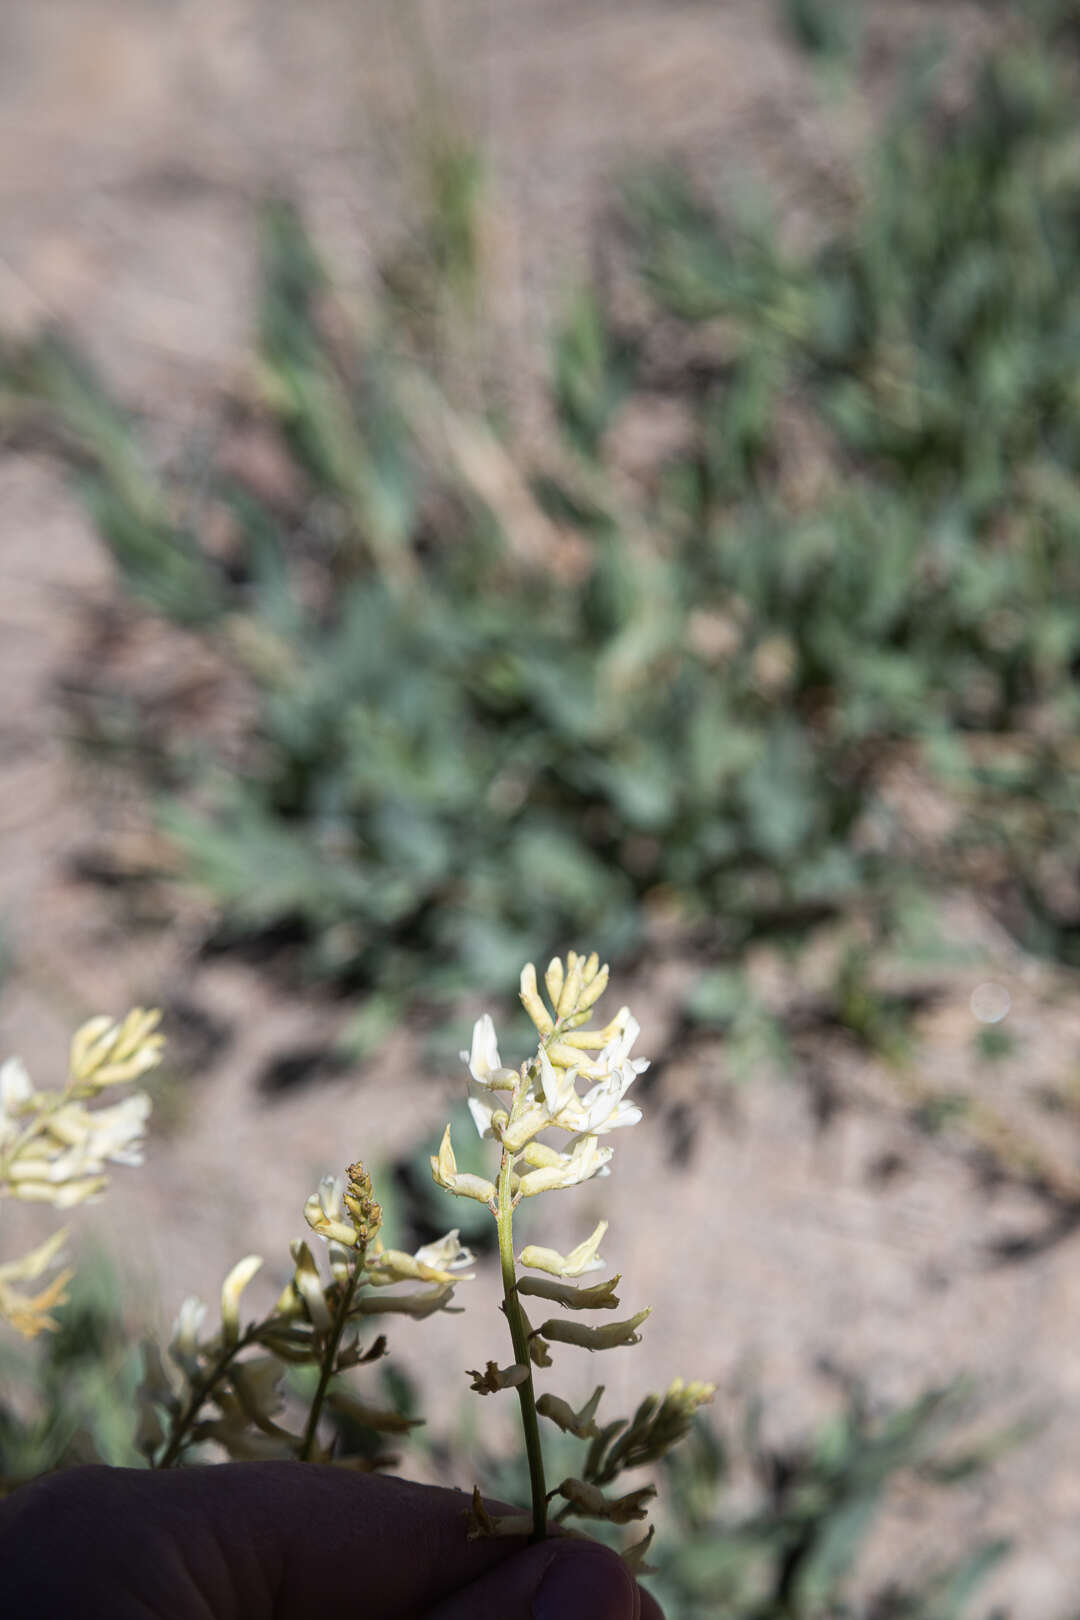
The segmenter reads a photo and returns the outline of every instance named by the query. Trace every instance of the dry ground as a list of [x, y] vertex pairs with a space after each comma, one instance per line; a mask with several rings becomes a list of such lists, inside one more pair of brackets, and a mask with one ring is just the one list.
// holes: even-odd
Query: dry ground
[[[868, 6], [866, 98], [837, 107], [754, 1], [465, 0], [410, 8], [369, 0], [49, 0], [16, 0], [0, 12], [0, 286], [7, 329], [58, 319], [86, 345], [120, 394], [143, 411], [162, 455], [193, 431], [212, 435], [224, 393], [243, 373], [249, 348], [255, 203], [270, 186], [295, 192], [343, 277], [360, 291], [408, 205], [421, 35], [432, 69], [490, 152], [494, 209], [492, 319], [503, 334], [525, 427], [548, 314], [587, 253], [588, 222], [627, 159], [676, 148], [714, 178], [768, 182], [792, 231], [808, 230], [839, 188], [904, 43], [930, 19], [945, 24], [966, 47], [986, 25], [980, 7], [902, 3]], [[991, 1590], [1026, 1620], [1062, 1620], [1080, 1575], [1080, 1283], [1075, 1236], [1045, 1245], [1019, 1264], [992, 1260], [992, 1237], [1044, 1228], [1047, 1212], [1034, 1194], [981, 1181], [959, 1145], [918, 1134], [888, 1073], [841, 1042], [814, 1054], [833, 1074], [839, 1110], [819, 1129], [810, 1087], [764, 1075], [736, 1092], [724, 1087], [722, 1053], [675, 1062], [654, 1097], [658, 1113], [681, 1103], [695, 1125], [689, 1171], [672, 1180], [666, 1130], [631, 1132], [601, 1193], [613, 1227], [607, 1252], [657, 1312], [642, 1349], [605, 1367], [615, 1399], [678, 1372], [715, 1378], [724, 1394], [756, 1382], [778, 1437], [797, 1432], [835, 1396], [814, 1365], [821, 1356], [866, 1377], [875, 1396], [897, 1400], [964, 1368], [975, 1374], [994, 1413], [1052, 1412], [1045, 1432], [963, 1495], [898, 1494], [874, 1549], [876, 1570], [898, 1572], [979, 1532], [1014, 1534], [1018, 1550]], [[91, 1012], [144, 999], [192, 1003], [229, 1036], [187, 1079], [171, 1130], [152, 1145], [150, 1169], [124, 1176], [92, 1218], [163, 1313], [190, 1290], [211, 1292], [229, 1262], [252, 1248], [281, 1257], [315, 1177], [346, 1155], [390, 1156], [440, 1120], [460, 1080], [422, 1078], [407, 1031], [368, 1070], [264, 1102], [255, 1079], [276, 1054], [326, 1037], [327, 1009], [268, 988], [249, 967], [196, 961], [190, 908], [170, 927], [123, 928], [114, 895], [76, 879], [72, 864], [102, 825], [124, 832], [128, 813], [69, 757], [60, 684], [88, 653], [94, 611], [111, 596], [109, 564], [55, 466], [25, 453], [2, 452], [0, 476], [0, 914], [16, 963], [0, 1004], [0, 1050], [20, 1050], [42, 1082], [58, 1068], [71, 1025]], [[979, 960], [938, 976], [939, 998], [921, 1021], [922, 1073], [942, 1088], [988, 1086], [972, 1057], [971, 988], [988, 977], [1008, 986], [1020, 1059], [994, 1069], [995, 1095], [1070, 1171], [1077, 1126], [1061, 1116], [1050, 1133], [1033, 1100], [1040, 1089], [1069, 1090], [1080, 1054], [1080, 1003], [1074, 982], [1024, 959], [974, 903], [942, 907], [941, 936], [970, 944]], [[451, 1401], [459, 1369], [496, 1350], [490, 1310], [397, 1332], [394, 1345]], [[679, 960], [664, 955], [623, 997], [640, 1007], [644, 1052], [663, 1052]], [[598, 1204], [590, 1189], [560, 1209], [552, 1241], [585, 1231]], [[754, 966], [762, 987], [782, 1001], [791, 988], [764, 955]], [[164, 643], [162, 680], [196, 654], [176, 637]]]

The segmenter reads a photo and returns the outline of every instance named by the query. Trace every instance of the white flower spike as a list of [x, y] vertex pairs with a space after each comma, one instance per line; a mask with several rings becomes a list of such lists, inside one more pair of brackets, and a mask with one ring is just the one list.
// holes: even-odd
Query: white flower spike
[[[532, 963], [520, 972], [520, 1000], [539, 1037], [535, 1053], [517, 1072], [502, 1066], [493, 1022], [486, 1013], [475, 1023], [471, 1051], [460, 1054], [478, 1091], [467, 1100], [479, 1137], [495, 1141], [499, 1156], [497, 1182], [458, 1172], [447, 1126], [438, 1154], [431, 1158], [434, 1181], [453, 1192], [487, 1202], [497, 1220], [505, 1312], [515, 1353], [506, 1369], [493, 1360], [470, 1374], [473, 1389], [486, 1396], [513, 1387], [520, 1402], [532, 1497], [532, 1522], [491, 1516], [476, 1488], [469, 1536], [530, 1532], [535, 1542], [545, 1535], [549, 1497], [561, 1493], [567, 1501], [558, 1518], [572, 1511], [621, 1523], [644, 1517], [652, 1486], [612, 1499], [600, 1489], [636, 1457], [637, 1432], [657, 1403], [649, 1397], [632, 1420], [598, 1425], [594, 1418], [602, 1388], [578, 1414], [561, 1398], [546, 1393], [538, 1403], [533, 1386], [534, 1369], [552, 1366], [551, 1343], [602, 1351], [637, 1344], [648, 1310], [599, 1326], [553, 1316], [533, 1329], [523, 1301], [537, 1299], [573, 1314], [615, 1311], [619, 1274], [581, 1286], [578, 1280], [607, 1269], [598, 1249], [608, 1227], [604, 1220], [569, 1253], [529, 1244], [514, 1261], [512, 1213], [522, 1199], [571, 1188], [608, 1173], [614, 1150], [599, 1139], [642, 1120], [642, 1110], [627, 1094], [649, 1061], [630, 1057], [640, 1026], [625, 1006], [606, 1025], [588, 1028], [591, 1010], [607, 986], [608, 970], [594, 953], [587, 957], [571, 951], [564, 962], [553, 958], [544, 974], [545, 1001]], [[457, 1260], [457, 1232], [411, 1257], [389, 1251], [367, 1261], [372, 1282], [420, 1276], [452, 1282]], [[538, 1415], [592, 1443], [584, 1481], [566, 1481], [553, 1492], [546, 1489]], [[624, 1430], [633, 1443], [609, 1449], [610, 1438]], [[516, 1264], [548, 1276], [518, 1276]], [[551, 1130], [565, 1134], [554, 1142], [543, 1139]], [[648, 1536], [635, 1551], [639, 1567]]]

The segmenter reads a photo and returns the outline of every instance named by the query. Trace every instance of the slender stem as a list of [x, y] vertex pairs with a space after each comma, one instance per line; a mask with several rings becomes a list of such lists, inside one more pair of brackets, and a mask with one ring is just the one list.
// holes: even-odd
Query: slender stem
[[528, 1331], [517, 1293], [512, 1233], [512, 1199], [510, 1186], [511, 1154], [504, 1148], [498, 1183], [498, 1234], [504, 1293], [504, 1309], [510, 1328], [516, 1364], [523, 1365], [528, 1371], [527, 1377], [517, 1388], [530, 1474], [533, 1520], [532, 1541], [537, 1542], [546, 1538], [547, 1505], [541, 1441], [535, 1401]]
[[339, 1345], [363, 1266], [364, 1248], [360, 1247], [357, 1254], [357, 1260], [343, 1289], [339, 1305], [324, 1346], [319, 1380], [309, 1413], [298, 1455], [300, 1460], [309, 1460], [329, 1383], [334, 1371]]
[[152, 1465], [156, 1470], [171, 1467], [176, 1461], [183, 1447], [188, 1431], [194, 1422], [202, 1406], [237, 1354], [254, 1340], [258, 1327], [252, 1326], [232, 1344], [226, 1347], [206, 1372], [193, 1383], [191, 1394], [183, 1411], [176, 1420], [167, 1446], [160, 1458]]

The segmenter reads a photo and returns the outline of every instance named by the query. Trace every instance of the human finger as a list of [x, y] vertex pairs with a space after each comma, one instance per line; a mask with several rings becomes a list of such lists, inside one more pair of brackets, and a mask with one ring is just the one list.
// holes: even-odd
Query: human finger
[[557, 1538], [523, 1549], [429, 1610], [424, 1620], [664, 1620], [661, 1612], [652, 1597], [641, 1589], [621, 1559], [609, 1549], [593, 1542]]
[[0, 1564], [4, 1569], [5, 1598], [19, 1598], [15, 1613], [77, 1613], [85, 1620], [112, 1619], [126, 1603], [154, 1620], [190, 1620], [193, 1615], [241, 1612], [251, 1620], [301, 1620], [329, 1605], [354, 1604], [360, 1592], [371, 1620], [410, 1620], [523, 1548], [523, 1537], [469, 1541], [465, 1535], [469, 1500], [464, 1493], [321, 1465], [269, 1462], [228, 1464], [163, 1472], [102, 1467], [75, 1468], [31, 1483], [0, 1505]]

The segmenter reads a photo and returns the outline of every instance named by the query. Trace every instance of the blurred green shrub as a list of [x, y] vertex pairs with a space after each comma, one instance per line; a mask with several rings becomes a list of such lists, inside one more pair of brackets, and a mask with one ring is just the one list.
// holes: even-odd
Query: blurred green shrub
[[27, 1345], [6, 1332], [0, 1347], [0, 1479], [6, 1489], [64, 1466], [101, 1461], [116, 1466], [135, 1466], [141, 1462], [135, 1443], [135, 1394], [141, 1374], [139, 1348], [122, 1305], [122, 1289], [113, 1264], [101, 1250], [84, 1259], [68, 1285], [66, 1302], [58, 1315], [56, 1329]]
[[[375, 993], [368, 1016], [376, 1036], [410, 995], [502, 986], [505, 962], [542, 956], [585, 932], [614, 957], [641, 941], [649, 914], [675, 915], [718, 958], [767, 930], [792, 932], [906, 882], [988, 882], [1025, 945], [1080, 961], [1080, 902], [1046, 868], [1080, 864], [1075, 804], [1080, 653], [1080, 395], [1075, 358], [1080, 345], [1080, 173], [1069, 63], [1022, 42], [987, 61], [963, 109], [943, 112], [928, 78], [914, 79], [867, 164], [863, 201], [814, 252], [792, 260], [764, 229], [730, 224], [671, 172], [644, 176], [628, 187], [619, 242], [636, 290], [630, 315], [606, 283], [579, 295], [555, 341], [552, 400], [565, 437], [539, 469], [521, 469], [481, 415], [458, 408], [419, 356], [400, 297], [360, 337], [346, 323], [295, 212], [278, 204], [265, 217], [256, 422], [288, 470], [284, 497], [213, 466], [197, 488], [151, 473], [129, 423], [57, 337], [12, 358], [8, 377], [23, 403], [42, 400], [82, 466], [86, 498], [128, 584], [154, 608], [201, 634], [253, 684], [258, 700], [239, 766], [170, 736], [158, 717], [127, 740], [162, 795], [162, 822], [220, 908], [220, 943], [261, 936], [298, 947], [306, 972]], [[897, 759], [936, 774], [958, 815], [933, 846], [900, 827], [878, 790]], [[641, 431], [665, 412], [676, 425], [668, 443]]]

